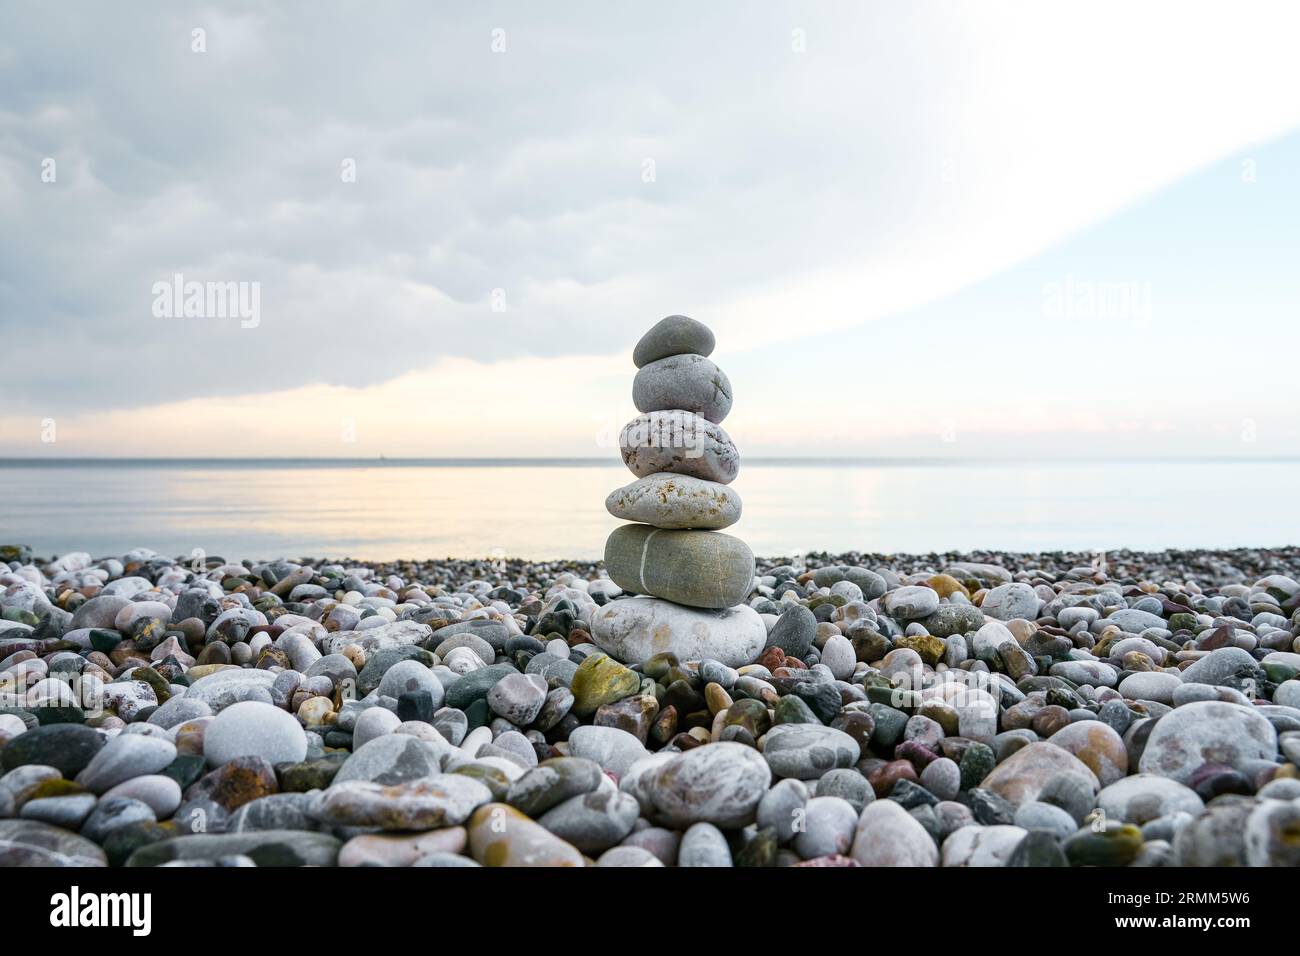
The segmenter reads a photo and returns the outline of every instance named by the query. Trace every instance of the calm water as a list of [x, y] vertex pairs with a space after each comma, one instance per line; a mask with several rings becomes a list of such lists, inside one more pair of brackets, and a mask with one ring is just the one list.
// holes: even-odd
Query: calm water
[[[107, 461], [0, 462], [0, 543], [28, 543], [42, 556], [78, 549], [105, 556], [140, 546], [179, 556], [197, 548], [231, 559], [318, 556], [364, 559], [471, 557], [505, 554], [533, 559], [600, 556], [606, 535], [617, 523], [602, 507], [607, 492], [631, 479], [621, 464], [577, 461], [402, 461]], [[797, 462], [747, 461], [735, 486], [744, 498], [744, 518], [732, 530], [762, 556], [813, 550], [893, 552], [984, 548], [1014, 550], [1267, 546], [1300, 543], [1300, 510], [1295, 507], [1300, 461], [1045, 463]]]

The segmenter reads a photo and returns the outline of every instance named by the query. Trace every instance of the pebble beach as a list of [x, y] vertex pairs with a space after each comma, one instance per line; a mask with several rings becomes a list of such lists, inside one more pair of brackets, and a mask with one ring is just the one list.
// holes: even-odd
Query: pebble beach
[[714, 628], [709, 657], [601, 646], [601, 616], [634, 602], [598, 562], [285, 560], [193, 563], [140, 548], [112, 556], [39, 556], [16, 544], [0, 551], [0, 865], [11, 866], [940, 866], [1297, 866], [1300, 857], [1300, 548], [1089, 554], [809, 554], [800, 560], [759, 558], [740, 607], [762, 625], [757, 647], [747, 629]]

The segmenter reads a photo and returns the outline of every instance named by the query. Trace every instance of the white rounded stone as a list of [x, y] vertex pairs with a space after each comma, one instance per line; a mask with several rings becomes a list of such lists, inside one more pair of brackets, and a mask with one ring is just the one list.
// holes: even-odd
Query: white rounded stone
[[204, 737], [204, 755], [210, 766], [219, 767], [240, 756], [259, 756], [272, 764], [303, 761], [307, 751], [307, 739], [303, 728], [293, 716], [272, 705], [255, 701], [246, 701], [227, 706], [206, 726]]

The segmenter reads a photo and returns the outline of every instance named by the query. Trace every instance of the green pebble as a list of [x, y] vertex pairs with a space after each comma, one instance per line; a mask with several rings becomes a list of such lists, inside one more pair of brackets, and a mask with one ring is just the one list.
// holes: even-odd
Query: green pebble
[[180, 754], [164, 769], [160, 773], [177, 781], [183, 791], [199, 779], [204, 773], [206, 766], [205, 758], [201, 755], [195, 754]]
[[467, 733], [479, 727], [488, 725], [492, 718], [492, 714], [484, 696], [472, 702], [464, 709], [468, 722]]
[[1296, 678], [1300, 671], [1289, 665], [1277, 662], [1270, 662], [1261, 664], [1267, 678], [1271, 682], [1277, 684]]
[[570, 687], [575, 699], [573, 713], [580, 717], [589, 717], [604, 704], [616, 702], [637, 693], [640, 688], [640, 678], [638, 674], [607, 655], [597, 653], [590, 656], [578, 667], [573, 677]]
[[89, 637], [92, 648], [105, 654], [109, 653], [122, 641], [123, 637], [117, 630], [101, 629], [91, 629]]
[[909, 718], [908, 714], [884, 704], [872, 702], [868, 707], [875, 724], [871, 739], [872, 746], [886, 750], [893, 747], [901, 738]]
[[780, 698], [774, 708], [774, 724], [805, 723], [821, 723], [808, 705], [800, 698], [792, 694]]
[[1102, 832], [1095, 832], [1090, 826], [1086, 826], [1066, 840], [1063, 848], [1071, 866], [1126, 866], [1134, 860], [1142, 849], [1143, 841], [1140, 829], [1134, 825], [1110, 822]]
[[755, 835], [734, 857], [734, 863], [736, 867], [752, 868], [757, 867], [774, 867], [779, 847], [777, 830], [770, 827], [758, 831]]
[[85, 712], [78, 706], [40, 706], [32, 709], [32, 713], [42, 726], [54, 724], [81, 724], [85, 722]]
[[996, 766], [996, 758], [994, 752], [988, 745], [981, 742], [973, 742], [966, 747], [959, 765], [960, 775], [960, 789], [964, 791], [977, 788], [980, 784]]

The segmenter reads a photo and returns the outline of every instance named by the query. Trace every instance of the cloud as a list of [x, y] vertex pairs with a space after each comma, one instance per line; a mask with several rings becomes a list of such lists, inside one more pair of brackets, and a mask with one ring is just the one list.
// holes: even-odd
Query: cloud
[[[542, 379], [550, 387], [573, 356], [617, 356], [658, 316], [682, 310], [710, 322], [733, 351], [845, 328], [936, 300], [1036, 253], [1212, 160], [1300, 124], [1300, 64], [1290, 50], [1300, 12], [1286, 4], [1235, 4], [1231, 14], [1179, 4], [749, 4], [480, 4], [461, 8], [398, 2], [115, 8], [91, 2], [10, 10], [0, 48], [0, 333], [6, 346], [5, 401], [9, 415], [66, 415], [112, 429], [118, 409], [178, 409], [192, 399], [245, 408], [254, 398], [373, 388], [418, 373], [437, 379], [456, 361], [497, 382], [558, 359]], [[152, 284], [178, 273], [196, 280], [260, 282], [263, 317], [255, 330], [230, 319], [157, 319], [150, 314]], [[41, 182], [41, 161], [57, 161], [57, 183]], [[193, 29], [206, 30], [206, 53], [191, 52]], [[492, 52], [492, 30], [505, 30], [506, 51]], [[355, 160], [356, 182], [340, 178], [347, 159]]]

